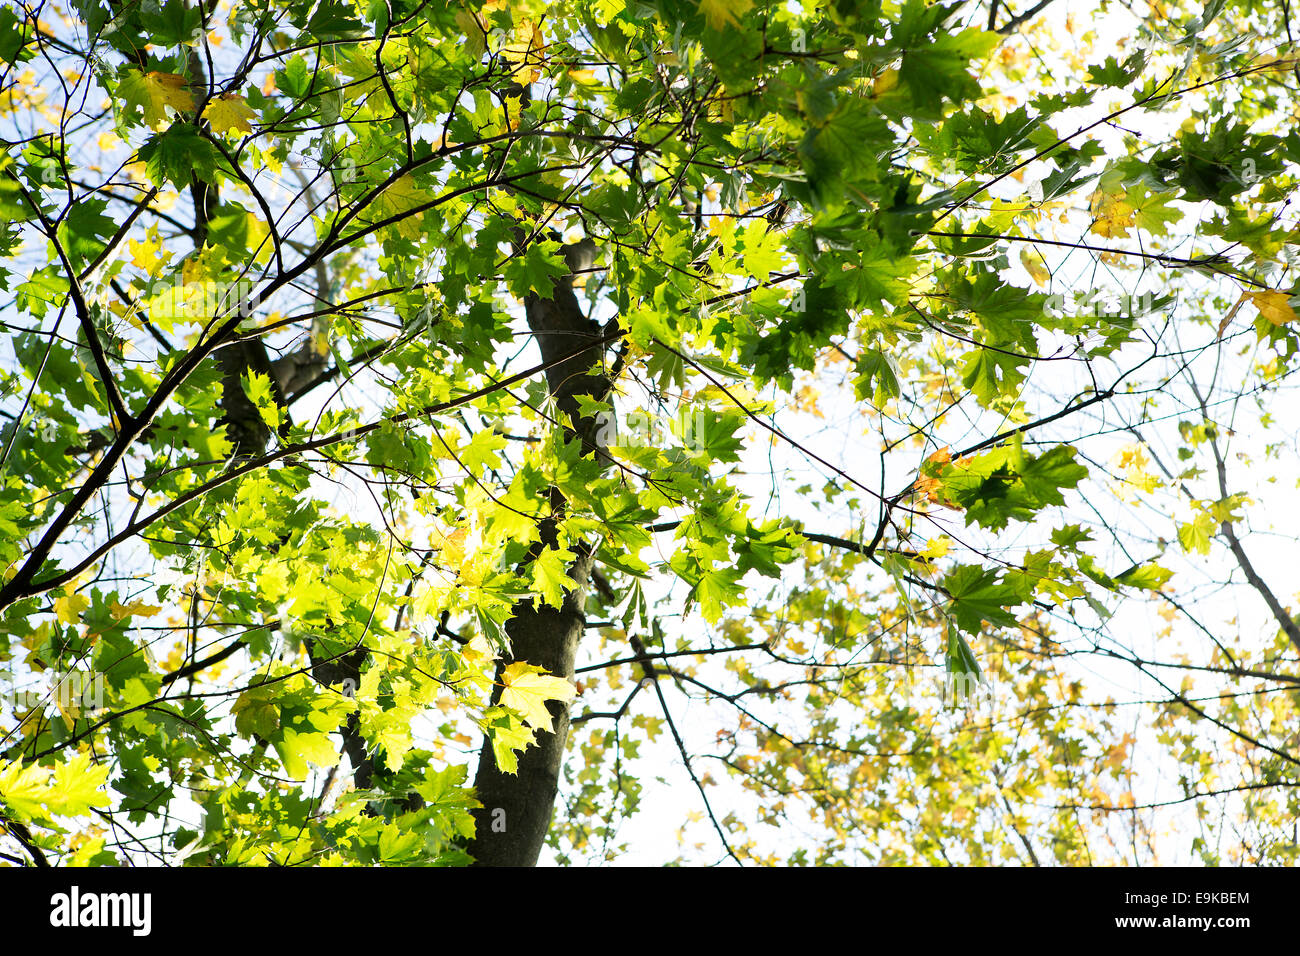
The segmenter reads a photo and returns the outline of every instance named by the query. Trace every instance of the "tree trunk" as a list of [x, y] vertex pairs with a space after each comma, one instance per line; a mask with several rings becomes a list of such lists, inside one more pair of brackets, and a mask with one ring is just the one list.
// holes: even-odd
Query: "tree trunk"
[[[553, 719], [554, 733], [538, 732], [538, 742], [519, 756], [517, 775], [506, 774], [498, 769], [491, 744], [484, 741], [474, 785], [483, 808], [474, 812], [477, 836], [467, 850], [480, 866], [535, 866], [550, 825], [569, 728], [569, 707], [558, 701], [549, 701], [548, 709]], [[539, 665], [555, 675], [573, 679], [576, 653], [585, 621], [581, 606], [591, 557], [583, 555], [570, 571], [581, 587], [568, 595], [560, 609], [519, 605], [507, 627], [513, 660]], [[497, 703], [501, 693], [500, 678], [503, 667], [498, 667], [492, 702]]]
[[[483, 808], [475, 812], [476, 836], [467, 849], [480, 866], [533, 866], [537, 862], [552, 816], [569, 728], [569, 705], [553, 700], [547, 705], [553, 719], [554, 733], [537, 732], [537, 744], [519, 755], [517, 775], [505, 774], [498, 767], [489, 741], [484, 741], [474, 785]], [[594, 557], [589, 549], [578, 547], [579, 556], [568, 572], [577, 585], [557, 609], [520, 601], [506, 627], [511, 660], [541, 666], [553, 675], [573, 680], [576, 653], [585, 625], [583, 606]], [[584, 314], [573, 291], [571, 275], [556, 282], [551, 300], [531, 295], [525, 303], [527, 321], [546, 363], [568, 354], [585, 339], [595, 342], [602, 336], [599, 327]], [[561, 412], [560, 425], [573, 431], [585, 450], [601, 457], [596, 420], [580, 417], [577, 395], [605, 399], [611, 389], [611, 376], [595, 370], [602, 357], [598, 345], [547, 370], [549, 390]], [[572, 273], [590, 269], [596, 249], [589, 239], [562, 248]], [[557, 517], [565, 505], [561, 495], [551, 492], [552, 515]], [[496, 704], [502, 691], [499, 665], [491, 702]], [[553, 529], [543, 528], [543, 542], [553, 536]]]

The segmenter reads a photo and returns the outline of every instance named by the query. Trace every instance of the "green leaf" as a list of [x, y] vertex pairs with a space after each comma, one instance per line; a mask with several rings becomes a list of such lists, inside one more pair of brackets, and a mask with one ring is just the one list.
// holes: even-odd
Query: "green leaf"
[[534, 744], [536, 735], [533, 730], [525, 725], [518, 715], [501, 707], [491, 707], [486, 713], [482, 727], [491, 744], [496, 765], [501, 772], [513, 775], [518, 772], [518, 754]]
[[111, 217], [106, 214], [107, 200], [94, 199], [73, 204], [65, 220], [60, 224], [59, 235], [72, 263], [74, 269], [80, 270], [104, 249], [107, 239], [115, 234], [119, 224]]
[[327, 733], [311, 731], [301, 732], [292, 728], [283, 728], [272, 743], [283, 763], [286, 774], [293, 780], [304, 780], [309, 772], [308, 763], [324, 768], [335, 766], [339, 758], [336, 744]]
[[187, 87], [185, 77], [178, 74], [155, 72], [144, 73], [127, 67], [123, 72], [116, 91], [124, 106], [123, 121], [126, 126], [141, 123], [152, 130], [169, 121], [171, 114], [167, 111], [186, 112], [193, 110], [194, 104], [192, 95]]
[[853, 383], [855, 393], [860, 400], [871, 396], [879, 404], [891, 398], [897, 398], [901, 393], [896, 360], [889, 353], [873, 348], [866, 348], [860, 354], [857, 366], [858, 374]]
[[1200, 512], [1191, 523], [1180, 524], [1177, 531], [1180, 544], [1186, 552], [1203, 555], [1208, 555], [1211, 549], [1211, 543], [1216, 527], [1213, 517], [1208, 512]]
[[1114, 578], [1120, 585], [1154, 591], [1159, 591], [1164, 584], [1173, 577], [1173, 572], [1155, 563], [1143, 565], [1136, 565]]
[[1008, 354], [1008, 350], [995, 350], [982, 347], [967, 354], [963, 362], [962, 383], [973, 392], [981, 404], [987, 407], [994, 407], [1001, 398], [1013, 396], [1018, 385], [1024, 380], [1025, 374], [1023, 370], [1030, 360], [1018, 354]]
[[547, 548], [541, 552], [532, 564], [532, 586], [542, 597], [545, 603], [556, 608], [561, 607], [566, 592], [576, 587], [576, 583], [568, 573], [568, 568], [577, 555], [568, 549]]
[[203, 13], [185, 0], [163, 0], [163, 2], [144, 5], [140, 8], [141, 25], [148, 31], [151, 42], [164, 46], [176, 46], [193, 41], [203, 25]]
[[959, 700], [971, 694], [972, 690], [971, 685], [983, 681], [983, 675], [972, 650], [960, 631], [950, 623], [947, 629], [948, 637], [945, 656], [945, 669], [953, 684], [955, 699]]
[[1075, 461], [1076, 449], [1068, 445], [1057, 445], [1041, 456], [1023, 455], [1018, 466], [1019, 476], [1027, 491], [1039, 505], [1060, 505], [1066, 503], [1060, 489], [1075, 488], [1088, 474], [1088, 469]]
[[1130, 83], [1142, 70], [1145, 65], [1145, 58], [1139, 53], [1134, 53], [1121, 64], [1115, 56], [1109, 56], [1103, 64], [1090, 66], [1086, 81], [1093, 84], [1119, 88], [1127, 87]]
[[998, 582], [998, 571], [974, 565], [959, 565], [944, 578], [944, 586], [951, 596], [950, 612], [958, 627], [970, 634], [980, 634], [984, 620], [996, 626], [1015, 627], [1018, 623], [1017, 618], [1007, 609], [1022, 603], [1013, 586]]
[[273, 691], [265, 688], [251, 688], [239, 696], [231, 709], [236, 718], [235, 725], [237, 732], [248, 738], [259, 737], [270, 739], [280, 727], [279, 710], [275, 703]]
[[702, 574], [694, 592], [694, 597], [698, 601], [701, 614], [709, 624], [718, 623], [727, 606], [737, 606], [743, 603], [744, 589], [739, 585], [738, 576], [733, 569], [708, 570]]
[[143, 162], [154, 185], [161, 186], [168, 182], [182, 189], [188, 188], [194, 175], [204, 182], [215, 183], [218, 169], [224, 167], [224, 162], [211, 142], [205, 138], [191, 125], [179, 123], [153, 136], [138, 149], [137, 158]]
[[941, 469], [938, 476], [946, 497], [967, 511], [967, 522], [995, 530], [1005, 528], [1010, 520], [1029, 521], [1044, 507], [1065, 504], [1061, 489], [1074, 488], [1087, 474], [1088, 470], [1074, 461], [1075, 450], [1069, 446], [1057, 446], [1038, 457], [1024, 453], [1016, 442], [984, 453], [973, 459], [950, 462]]
[[971, 61], [985, 56], [999, 42], [996, 34], [974, 29], [949, 31], [944, 22], [953, 9], [943, 3], [927, 7], [923, 0], [908, 0], [892, 41], [903, 51], [900, 77], [911, 93], [917, 115], [926, 118], [938, 118], [944, 98], [959, 101], [978, 96], [978, 85], [967, 71]]
[[520, 298], [533, 294], [549, 301], [554, 296], [554, 280], [569, 273], [568, 267], [559, 251], [561, 244], [550, 239], [532, 243], [521, 255], [514, 256], [504, 266], [503, 273], [511, 293]]

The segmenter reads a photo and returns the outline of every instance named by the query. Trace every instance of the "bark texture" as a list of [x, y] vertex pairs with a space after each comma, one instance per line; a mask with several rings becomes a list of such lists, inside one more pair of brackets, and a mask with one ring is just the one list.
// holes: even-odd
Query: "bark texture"
[[[492, 747], [484, 741], [474, 785], [483, 808], [475, 811], [476, 837], [467, 849], [479, 866], [531, 866], [537, 863], [551, 821], [569, 729], [569, 707], [553, 700], [547, 705], [554, 722], [554, 733], [538, 732], [538, 743], [519, 756], [517, 775], [504, 774], [497, 766]], [[560, 609], [528, 605], [519, 608], [507, 627], [513, 659], [541, 666], [553, 674], [572, 679], [576, 654], [586, 620], [580, 610], [591, 558], [583, 556], [569, 573], [584, 576], [579, 589], [569, 594]], [[498, 685], [494, 688], [492, 702], [498, 702], [501, 691], [498, 667]]]

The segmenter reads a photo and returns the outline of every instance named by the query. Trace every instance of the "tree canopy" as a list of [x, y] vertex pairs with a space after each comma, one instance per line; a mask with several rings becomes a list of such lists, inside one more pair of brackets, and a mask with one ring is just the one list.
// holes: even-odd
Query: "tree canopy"
[[711, 863], [1295, 863], [1300, 754], [1300, 628], [1291, 610], [1299, 474], [1289, 400], [1296, 357], [1300, 68], [1285, 0], [1136, 3], [700, 0], [19, 0], [0, 11], [0, 325], [0, 852], [10, 864], [460, 865], [632, 861]]

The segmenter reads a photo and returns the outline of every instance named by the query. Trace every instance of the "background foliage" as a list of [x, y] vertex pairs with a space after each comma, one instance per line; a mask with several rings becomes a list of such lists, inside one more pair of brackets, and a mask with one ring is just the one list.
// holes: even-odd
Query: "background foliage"
[[[0, 819], [9, 863], [459, 864], [481, 855], [496, 793], [530, 780], [549, 859], [775, 863], [1294, 863], [1300, 631], [1291, 613], [1296, 467], [1289, 399], [1296, 349], [1297, 62], [1287, 2], [1060, 5], [863, 0], [777, 5], [754, 0], [432, 3], [421, 0], [77, 0], [24, 3], [0, 9], [2, 375]], [[551, 666], [524, 650], [565, 631], [577, 656]]]

